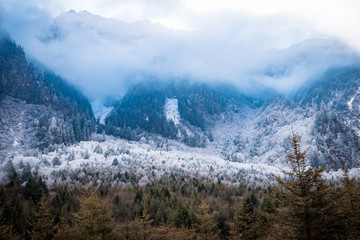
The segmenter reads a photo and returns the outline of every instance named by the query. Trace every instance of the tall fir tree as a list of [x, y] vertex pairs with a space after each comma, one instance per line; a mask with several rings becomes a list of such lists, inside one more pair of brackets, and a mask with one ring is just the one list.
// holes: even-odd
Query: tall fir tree
[[138, 216], [132, 221], [124, 224], [122, 227], [120, 235], [120, 239], [133, 240], [142, 240], [153, 239], [151, 230], [151, 226], [152, 220], [150, 220], [150, 216], [147, 213], [147, 209], [146, 211], [145, 203], [144, 205], [140, 215]]
[[199, 207], [199, 212], [195, 214], [196, 217], [198, 221], [195, 225], [196, 230], [197, 229], [198, 234], [198, 239], [200, 240], [204, 239], [208, 240], [212, 240], [219, 239], [220, 230], [219, 230], [217, 226], [217, 222], [214, 221], [212, 216], [210, 212], [210, 206], [204, 200]]
[[47, 205], [47, 203], [44, 196], [43, 196], [39, 202], [38, 205], [38, 209], [36, 213], [35, 214], [35, 219], [32, 223], [32, 229], [29, 233], [31, 239], [34, 240], [48, 240], [52, 239], [54, 235], [54, 231], [53, 224], [54, 222], [49, 212]]
[[268, 230], [268, 226], [267, 217], [261, 210], [254, 207], [253, 201], [255, 201], [251, 199], [251, 194], [244, 199], [241, 203], [240, 209], [238, 214], [235, 219], [235, 223], [231, 227], [230, 235], [230, 239], [244, 239], [248, 240], [257, 239], [261, 239], [261, 237], [265, 235], [264, 233]]
[[340, 204], [341, 212], [342, 216], [345, 222], [345, 228], [346, 234], [345, 236], [349, 239], [357, 239], [360, 235], [360, 187], [356, 181], [355, 177], [350, 177], [349, 174], [348, 169], [344, 166], [343, 175], [339, 180], [342, 186], [341, 191], [342, 191], [341, 206]]
[[114, 228], [115, 227], [113, 218], [110, 215], [109, 209], [105, 200], [100, 198], [95, 191], [91, 191], [88, 197], [80, 200], [80, 207], [79, 211], [73, 214], [74, 219], [73, 226], [70, 230], [70, 236], [72, 236], [72, 239], [87, 240], [105, 240], [116, 239]]
[[322, 239], [339, 239], [342, 233], [340, 231], [342, 223], [339, 218], [337, 209], [339, 197], [333, 190], [332, 185], [328, 184], [322, 174], [325, 170], [325, 166], [319, 168], [309, 166], [306, 161], [307, 151], [302, 151], [300, 147], [300, 142], [301, 138], [296, 136], [293, 132], [293, 136], [289, 140], [293, 152], [286, 155], [290, 165], [290, 171], [283, 170], [286, 180], [280, 177], [274, 176], [281, 188], [277, 190], [279, 197], [280, 210], [279, 208], [280, 223], [289, 227], [295, 239], [313, 240]]

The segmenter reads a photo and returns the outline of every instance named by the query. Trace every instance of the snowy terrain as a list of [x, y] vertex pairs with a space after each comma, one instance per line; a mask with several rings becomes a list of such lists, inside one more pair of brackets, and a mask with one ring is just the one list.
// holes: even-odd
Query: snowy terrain
[[178, 100], [176, 99], [171, 99], [167, 98], [165, 103], [164, 110], [167, 121], [174, 121], [172, 122], [176, 125], [178, 125], [180, 121], [180, 115], [178, 109]]
[[[2, 147], [1, 178], [6, 178], [7, 165], [11, 162], [20, 175], [25, 164], [29, 163], [32, 168], [32, 172], [41, 175], [50, 183], [62, 181], [77, 182], [89, 184], [105, 179], [110, 182], [125, 184], [124, 178], [125, 174], [135, 174], [136, 178], [140, 185], [165, 175], [187, 175], [210, 179], [214, 181], [220, 180], [225, 183], [236, 184], [240, 181], [246, 181], [258, 184], [267, 184], [272, 183], [274, 179], [272, 174], [281, 174], [281, 170], [289, 167], [284, 153], [290, 150], [288, 140], [293, 131], [302, 138], [302, 149], [309, 149], [309, 162], [315, 159], [319, 159], [319, 150], [314, 142], [313, 134], [317, 113], [311, 107], [301, 107], [293, 102], [279, 97], [274, 99], [262, 107], [254, 109], [244, 107], [241, 112], [235, 112], [229, 111], [216, 116], [212, 121], [209, 131], [213, 139], [207, 139], [203, 148], [191, 147], [178, 141], [167, 139], [155, 134], [146, 134], [138, 141], [129, 141], [108, 136], [94, 134], [91, 141], [84, 141], [71, 145], [53, 145], [41, 150], [32, 145], [35, 141], [32, 125], [37, 124], [36, 119], [31, 117], [41, 109], [44, 113], [45, 108], [9, 98], [5, 98], [1, 103], [2, 123], [2, 138], [7, 137], [2, 142], [8, 144]], [[167, 98], [164, 105], [164, 114], [167, 120], [179, 126], [185, 127], [179, 113], [177, 99]], [[95, 102], [92, 106], [100, 121], [104, 122], [109, 109]], [[58, 124], [59, 117], [49, 117], [49, 128], [45, 134], [49, 134]], [[328, 179], [339, 176], [341, 172], [327, 172]], [[357, 174], [360, 170], [354, 167], [351, 174]]]
[[[134, 174], [139, 185], [143, 185], [152, 180], [163, 176], [178, 175], [176, 176], [188, 175], [216, 181], [220, 180], [226, 184], [238, 184], [241, 180], [258, 185], [267, 185], [274, 182], [273, 174], [282, 176], [281, 169], [287, 169], [288, 165], [285, 158], [286, 143], [278, 144], [290, 136], [293, 125], [295, 130], [306, 137], [313, 121], [313, 117], [305, 117], [293, 122], [290, 115], [286, 114], [282, 116], [276, 112], [272, 113], [295, 124], [285, 124], [284, 120], [278, 119], [283, 125], [265, 135], [256, 129], [259, 123], [267, 120], [262, 116], [257, 116], [255, 111], [246, 117], [236, 114], [230, 115], [215, 124], [213, 129], [214, 141], [208, 142], [206, 148], [193, 148], [174, 140], [169, 140], [158, 136], [144, 137], [139, 141], [129, 141], [115, 138], [104, 135], [93, 135], [92, 141], [84, 141], [70, 146], [58, 145], [49, 147], [43, 151], [33, 149], [14, 151], [8, 161], [2, 163], [1, 178], [6, 178], [6, 165], [11, 161], [20, 175], [25, 164], [29, 163], [32, 168], [32, 172], [41, 176], [49, 183], [65, 182], [91, 184], [105, 180], [114, 184], [129, 184], [124, 178], [130, 174]], [[331, 180], [342, 175], [340, 170], [325, 173], [326, 177]], [[360, 176], [360, 169], [354, 168], [349, 172], [356, 176]], [[238, 147], [243, 145], [238, 142], [240, 138], [246, 140], [243, 150]], [[304, 149], [308, 147], [310, 139], [304, 138]], [[254, 149], [258, 149], [259, 153], [253, 154]], [[271, 118], [270, 113], [262, 113]], [[295, 113], [293, 117], [299, 117]], [[285, 111], [283, 108], [278, 111]]]
[[[50, 183], [61, 181], [67, 181], [72, 182], [79, 181], [89, 183], [93, 181], [93, 176], [100, 174], [110, 181], [119, 182], [121, 181], [115, 177], [119, 174], [134, 173], [138, 177], [140, 185], [144, 184], [152, 179], [171, 174], [196, 176], [216, 180], [220, 179], [225, 183], [237, 183], [241, 180], [245, 179], [249, 182], [257, 182], [260, 184], [269, 184], [273, 179], [272, 174], [280, 174], [279, 168], [262, 164], [256, 164], [233, 162], [225, 160], [219, 155], [209, 154], [206, 149], [191, 149], [187, 146], [177, 142], [164, 140], [159, 146], [159, 141], [147, 140], [143, 139], [139, 142], [131, 142], [124, 140], [108, 137], [103, 141], [104, 136], [94, 135], [97, 140], [82, 142], [68, 147], [60, 146], [52, 149], [48, 152], [41, 153], [35, 150], [30, 150], [23, 153], [14, 154], [11, 158], [16, 170], [17, 169], [21, 175], [21, 166], [29, 162], [32, 167], [32, 172], [36, 172]], [[4, 170], [6, 164], [4, 161], [2, 168]], [[5, 172], [2, 172], [2, 177], [5, 177]]]
[[108, 116], [114, 108], [115, 107], [107, 107], [102, 104], [101, 101], [96, 100], [98, 101], [93, 101], [91, 104], [91, 105], [94, 115], [95, 118], [97, 121], [98, 119], [100, 124], [105, 124], [105, 121]]

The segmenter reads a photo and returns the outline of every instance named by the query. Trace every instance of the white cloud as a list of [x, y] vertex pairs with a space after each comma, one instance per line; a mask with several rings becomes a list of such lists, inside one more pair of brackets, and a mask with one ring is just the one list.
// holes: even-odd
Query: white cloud
[[[358, 4], [354, 1], [326, 1], [326, 7], [322, 5], [325, 1], [317, 1], [316, 5], [306, 1], [296, 2], [290, 1], [253, 1], [243, 2], [227, 0], [222, 2], [210, 0], [204, 1], [174, 1], [158, 0], [149, 2], [144, 0], [70, 1], [48, 1], [40, 0], [20, 2], [4, 0], [3, 5], [2, 24], [19, 44], [23, 45], [27, 53], [45, 64], [85, 91], [88, 96], [95, 98], [111, 94], [117, 95], [123, 93], [131, 82], [150, 76], [161, 78], [189, 78], [207, 81], [223, 81], [232, 82], [244, 88], [258, 84], [270, 87], [282, 93], [287, 93], [294, 90], [307, 80], [331, 65], [357, 61], [355, 54], [335, 41], [305, 41], [309, 39], [326, 39], [334, 36], [344, 41], [357, 49], [356, 40], [360, 31], [355, 31], [359, 26], [354, 9]], [[77, 11], [86, 9], [90, 12], [113, 18], [104, 18], [84, 12], [63, 14], [53, 20], [53, 16], [71, 8]], [[174, 30], [166, 27], [190, 29], [191, 31]], [[348, 28], [340, 27], [350, 22]], [[334, 21], [329, 16], [337, 16]]]

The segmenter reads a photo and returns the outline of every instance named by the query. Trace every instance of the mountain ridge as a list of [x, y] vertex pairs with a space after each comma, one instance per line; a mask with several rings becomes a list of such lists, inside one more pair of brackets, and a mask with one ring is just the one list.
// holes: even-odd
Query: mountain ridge
[[[8, 37], [5, 37], [0, 40], [0, 101], [2, 102], [1, 115], [1, 124], [0, 128], [2, 140], [2, 144], [6, 143], [6, 147], [2, 147], [0, 151], [5, 153], [9, 150], [10, 146], [18, 145], [22, 142], [31, 142], [28, 144], [24, 144], [23, 148], [34, 147], [44, 148], [52, 144], [69, 144], [88, 139], [93, 131], [95, 126], [91, 106], [87, 99], [81, 93], [52, 72], [42, 70], [34, 67], [26, 58], [25, 53], [21, 47]], [[13, 133], [15, 129], [19, 129], [17, 125], [26, 125], [26, 128], [33, 128], [29, 136], [23, 136], [23, 139], [15, 138], [22, 135], [21, 131], [17, 133]]]
[[[40, 147], [45, 148], [52, 144], [71, 144], [84, 140], [89, 140], [94, 131], [134, 141], [140, 141], [144, 138], [153, 139], [163, 138], [182, 142], [189, 146], [205, 148], [212, 152], [218, 152], [225, 159], [236, 162], [278, 165], [284, 164], [281, 159], [284, 149], [288, 149], [287, 140], [292, 130], [303, 137], [305, 147], [310, 147], [310, 161], [317, 165], [327, 164], [328, 169], [338, 169], [345, 165], [352, 167], [359, 167], [360, 151], [359, 133], [360, 125], [357, 120], [360, 113], [360, 108], [356, 108], [356, 104], [360, 103], [360, 97], [357, 93], [360, 86], [360, 69], [356, 67], [339, 67], [328, 70], [319, 78], [298, 91], [292, 98], [270, 95], [259, 97], [259, 95], [246, 95], [231, 84], [191, 82], [182, 80], [169, 82], [151, 80], [133, 84], [121, 100], [109, 107], [114, 107], [102, 121], [95, 124], [91, 104], [81, 93], [52, 73], [40, 71], [27, 62], [23, 49], [10, 40], [3, 39], [1, 43], [1, 88], [2, 102], [7, 104], [2, 106], [2, 115], [7, 117], [2, 119], [2, 151], [19, 148], [19, 136], [25, 131], [11, 132], [20, 128], [14, 125], [14, 118], [22, 119], [21, 125], [35, 129], [28, 133], [36, 140], [35, 144], [23, 141], [26, 148]], [[30, 115], [25, 119], [21, 116], [25, 113]], [[223, 132], [228, 132], [227, 136], [222, 136]], [[41, 114], [36, 116], [30, 112]], [[31, 123], [31, 117], [36, 122]], [[10, 109], [21, 109], [14, 111]]]

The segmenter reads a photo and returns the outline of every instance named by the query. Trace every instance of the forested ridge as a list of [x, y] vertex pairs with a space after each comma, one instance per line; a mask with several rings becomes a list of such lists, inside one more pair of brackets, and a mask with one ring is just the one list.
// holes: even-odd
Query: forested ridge
[[[215, 84], [195, 83], [185, 80], [175, 80], [168, 82], [150, 79], [133, 86], [128, 90], [123, 98], [115, 104], [115, 110], [107, 117], [105, 125], [100, 125], [97, 132], [101, 133], [104, 129], [107, 134], [131, 140], [138, 140], [143, 132], [162, 135], [161, 136], [170, 139], [176, 139], [194, 147], [204, 147], [206, 140], [212, 138], [209, 133], [209, 123], [211, 119], [218, 115], [226, 113], [231, 107], [235, 110], [246, 108], [256, 108], [252, 102], [256, 100], [239, 93], [241, 92], [229, 85], [221, 84]], [[177, 110], [181, 119], [181, 124], [176, 124], [165, 117], [164, 107], [168, 99], [176, 99], [178, 108]]]
[[[219, 5], [207, 13], [201, 12], [202, 21], [195, 16], [201, 4], [161, 4], [161, 10], [154, 4], [115, 4], [111, 1], [99, 8], [98, 14], [110, 6], [111, 12], [121, 10], [117, 17], [94, 15], [86, 11], [75, 12], [79, 6], [54, 18], [50, 17], [70, 3], [58, 4], [21, 3], [17, 0], [0, 2], [0, 239], [48, 240], [52, 239], [97, 240], [101, 239], [220, 240], [248, 239], [253, 240], [360, 240], [360, 57], [353, 42], [353, 32], [340, 31], [339, 25], [348, 18], [342, 18], [335, 29], [331, 27], [332, 22], [302, 14], [297, 5], [283, 11], [275, 18], [253, 12], [249, 6], [238, 12], [240, 5], [223, 8]], [[335, 15], [352, 6], [333, 7], [331, 2]], [[286, 17], [294, 10], [299, 11], [298, 20]], [[134, 18], [132, 22], [124, 21], [123, 17]], [[25, 45], [20, 47], [12, 38]], [[330, 37], [342, 36], [339, 41]], [[182, 23], [182, 17], [190, 18]], [[351, 10], [346, 13], [351, 18]]]
[[[187, 79], [176, 79], [160, 80], [150, 76], [144, 81], [130, 86], [126, 93], [118, 102], [111, 104], [115, 108], [104, 117], [104, 124], [95, 121], [89, 101], [83, 94], [54, 73], [35, 66], [28, 61], [22, 48], [9, 38], [5, 37], [0, 40], [0, 155], [3, 159], [3, 164], [16, 151], [25, 151], [36, 148], [42, 151], [51, 145], [59, 145], [64, 144], [68, 146], [77, 142], [90, 140], [93, 133], [105, 134], [133, 141], [160, 136], [167, 139], [184, 143], [191, 147], [211, 148], [220, 149], [223, 158], [234, 162], [263, 163], [274, 165], [282, 164], [281, 157], [288, 133], [291, 127], [295, 127], [304, 138], [304, 144], [311, 147], [310, 160], [318, 166], [326, 165], [326, 169], [339, 170], [345, 162], [349, 164], [349, 168], [359, 167], [359, 108], [355, 107], [360, 103], [360, 71], [358, 67], [340, 67], [330, 69], [303, 87], [291, 98], [277, 97], [272, 93], [248, 96], [231, 84], [194, 82]], [[171, 119], [171, 112], [179, 115], [176, 123]], [[168, 102], [173, 102], [172, 112], [167, 111]]]
[[[83, 94], [54, 73], [48, 70], [44, 70], [35, 66], [27, 60], [23, 48], [7, 37], [0, 38], [0, 103], [6, 101], [5, 106], [0, 107], [2, 119], [0, 126], [0, 131], [3, 136], [9, 135], [9, 129], [13, 127], [11, 123], [15, 121], [21, 121], [17, 116], [12, 116], [15, 111], [21, 112], [24, 117], [31, 118], [32, 122], [25, 128], [30, 129], [34, 129], [36, 137], [33, 141], [38, 141], [36, 147], [43, 148], [51, 144], [57, 144], [61, 143], [68, 144], [83, 140], [88, 140], [91, 134], [95, 129], [95, 121], [89, 101]], [[10, 104], [19, 100], [24, 101], [24, 104]], [[1, 140], [3, 145], [8, 139]]]
[[350, 177], [345, 167], [342, 177], [330, 182], [321, 175], [325, 168], [308, 166], [306, 158], [307, 152], [300, 149], [300, 139], [294, 135], [290, 140], [292, 151], [286, 155], [291, 167], [282, 178], [275, 176], [278, 184], [266, 186], [258, 186], [253, 183], [244, 182], [239, 185], [227, 185], [222, 183], [220, 178], [215, 182], [200, 178], [185, 176], [166, 176], [140, 187], [136, 175], [127, 172], [121, 177], [129, 184], [115, 185], [105, 180], [88, 186], [77, 184], [71, 185], [61, 184], [48, 186], [42, 178], [31, 172], [30, 166], [24, 166], [22, 174], [17, 174], [10, 162], [7, 166], [8, 181], [0, 186], [0, 204], [1, 222], [0, 235], [2, 239], [360, 239], [360, 184]]

